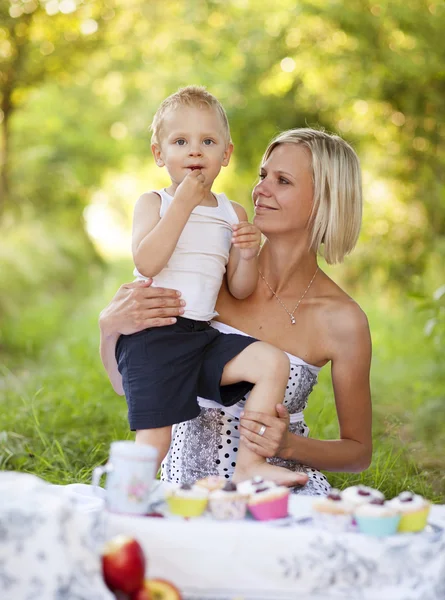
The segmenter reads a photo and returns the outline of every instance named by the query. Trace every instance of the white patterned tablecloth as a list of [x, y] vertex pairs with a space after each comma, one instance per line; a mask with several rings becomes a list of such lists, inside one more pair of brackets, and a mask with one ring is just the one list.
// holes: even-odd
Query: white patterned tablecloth
[[[168, 579], [179, 587], [188, 600], [445, 600], [445, 506], [432, 507], [430, 522], [436, 526], [421, 534], [402, 534], [378, 540], [355, 533], [332, 533], [311, 525], [296, 522], [310, 514], [311, 498], [294, 496], [291, 503], [292, 520], [272, 523], [262, 523], [251, 521], [220, 523], [207, 518], [198, 519], [126, 517], [107, 513], [102, 503], [103, 489], [84, 485], [52, 486], [31, 475], [0, 472], [0, 600], [112, 600], [113, 596], [103, 584], [100, 566], [100, 550], [105, 539], [120, 533], [132, 534], [141, 542], [148, 557], [148, 576]], [[162, 494], [163, 486], [159, 486], [153, 498]]]
[[134, 535], [141, 541], [150, 560], [150, 576], [172, 580], [190, 600], [406, 600], [445, 600], [445, 506], [433, 506], [430, 521], [437, 526], [428, 528], [427, 532], [415, 534], [400, 534], [383, 539], [372, 538], [358, 533], [333, 533], [316, 527], [303, 519], [311, 514], [312, 497], [291, 496], [292, 520], [263, 523], [252, 521], [220, 523], [207, 518], [185, 519], [138, 518], [109, 515], [107, 530], [110, 536], [122, 532]]
[[0, 472], [0, 600], [114, 600], [114, 596], [104, 585], [101, 572], [100, 551], [104, 538], [104, 513], [101, 501], [91, 502], [84, 493], [67, 493], [65, 488], [51, 485], [32, 475], [12, 472]]

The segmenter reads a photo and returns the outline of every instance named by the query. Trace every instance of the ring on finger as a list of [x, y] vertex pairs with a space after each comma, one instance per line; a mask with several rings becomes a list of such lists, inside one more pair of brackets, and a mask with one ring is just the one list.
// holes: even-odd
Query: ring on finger
[[258, 433], [259, 436], [263, 436], [265, 432], [267, 427], [263, 424], [263, 426], [262, 424], [259, 430]]

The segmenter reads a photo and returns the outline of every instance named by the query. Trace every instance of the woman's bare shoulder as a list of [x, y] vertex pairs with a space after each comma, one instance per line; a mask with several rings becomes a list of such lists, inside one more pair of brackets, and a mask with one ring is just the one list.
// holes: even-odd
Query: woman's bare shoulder
[[324, 293], [319, 297], [320, 305], [320, 317], [325, 330], [335, 340], [336, 344], [343, 342], [352, 343], [361, 341], [367, 343], [370, 338], [369, 326], [368, 319], [365, 313], [358, 303], [334, 282], [328, 278]]

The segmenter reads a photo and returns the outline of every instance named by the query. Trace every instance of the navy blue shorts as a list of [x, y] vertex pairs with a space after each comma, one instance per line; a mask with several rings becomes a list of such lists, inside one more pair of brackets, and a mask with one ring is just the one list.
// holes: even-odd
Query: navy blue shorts
[[128, 406], [128, 417], [131, 430], [150, 429], [167, 426], [192, 419], [199, 415], [200, 408], [196, 398], [199, 396], [216, 401], [224, 406], [231, 406], [240, 400], [254, 386], [248, 382], [241, 382], [225, 386], [220, 386], [221, 377], [226, 364], [248, 346], [258, 340], [250, 337], [236, 334], [223, 334], [204, 322], [178, 317], [177, 322], [169, 326], [147, 329], [131, 335], [121, 335], [116, 345], [116, 358], [123, 382], [123, 386]]

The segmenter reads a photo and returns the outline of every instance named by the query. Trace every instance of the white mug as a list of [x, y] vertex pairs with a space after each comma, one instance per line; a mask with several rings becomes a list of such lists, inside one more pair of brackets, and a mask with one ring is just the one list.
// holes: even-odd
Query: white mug
[[151, 489], [156, 476], [158, 452], [156, 448], [146, 445], [139, 445], [131, 441], [117, 441], [111, 443], [109, 460], [104, 466], [96, 467], [93, 472], [92, 482], [93, 486], [98, 486], [102, 475], [107, 474], [105, 501], [107, 509], [111, 512], [125, 514], [142, 515], [149, 512], [150, 498]]

